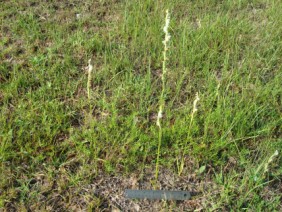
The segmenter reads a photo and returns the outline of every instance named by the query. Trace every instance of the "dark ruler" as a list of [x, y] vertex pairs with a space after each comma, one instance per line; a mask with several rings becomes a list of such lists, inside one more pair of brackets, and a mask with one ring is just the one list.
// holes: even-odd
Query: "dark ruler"
[[177, 191], [159, 190], [134, 190], [126, 189], [125, 191], [125, 195], [127, 198], [134, 199], [140, 199], [159, 200], [187, 200], [191, 198], [191, 196], [190, 192], [186, 191]]

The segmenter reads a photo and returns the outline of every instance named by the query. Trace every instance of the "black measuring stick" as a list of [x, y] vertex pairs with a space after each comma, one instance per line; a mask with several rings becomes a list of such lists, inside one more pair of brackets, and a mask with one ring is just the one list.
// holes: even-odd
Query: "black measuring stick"
[[126, 189], [125, 191], [125, 195], [127, 198], [134, 199], [139, 199], [160, 200], [187, 200], [191, 198], [191, 196], [190, 192], [186, 191], [177, 191], [159, 190], [136, 190]]

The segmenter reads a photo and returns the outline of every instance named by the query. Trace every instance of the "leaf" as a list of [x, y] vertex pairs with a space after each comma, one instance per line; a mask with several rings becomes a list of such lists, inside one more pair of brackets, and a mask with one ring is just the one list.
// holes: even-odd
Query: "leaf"
[[198, 174], [202, 174], [206, 169], [206, 166], [204, 165], [200, 167], [197, 171]]

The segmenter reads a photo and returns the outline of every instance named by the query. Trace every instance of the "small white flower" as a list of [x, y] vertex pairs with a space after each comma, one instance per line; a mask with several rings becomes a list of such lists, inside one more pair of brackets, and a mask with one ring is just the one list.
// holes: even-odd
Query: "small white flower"
[[162, 106], [160, 106], [159, 111], [157, 117], [157, 123], [156, 123], [158, 127], [161, 127], [161, 125], [160, 121], [163, 117], [163, 111]]
[[163, 117], [161, 109], [158, 113], [158, 117], [156, 118], [161, 119]]
[[195, 99], [193, 103], [193, 113], [194, 113], [198, 110], [197, 107], [197, 103], [200, 99], [197, 91]]
[[170, 17], [169, 12], [170, 11], [166, 10], [166, 22], [164, 27], [163, 30], [166, 34], [168, 33], [168, 29], [170, 21]]
[[91, 59], [89, 59], [88, 62], [88, 72], [91, 73], [93, 69], [93, 67], [91, 63]]
[[164, 46], [165, 44], [165, 49], [167, 50], [166, 44], [167, 44], [171, 37], [168, 31], [169, 26], [170, 22], [170, 16], [168, 10], [166, 10], [166, 20], [165, 25], [163, 29], [163, 30], [165, 34], [165, 38], [163, 42]]

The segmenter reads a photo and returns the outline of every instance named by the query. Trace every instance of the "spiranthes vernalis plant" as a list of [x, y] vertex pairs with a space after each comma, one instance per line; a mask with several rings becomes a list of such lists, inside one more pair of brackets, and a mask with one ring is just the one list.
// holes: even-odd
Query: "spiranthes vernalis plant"
[[255, 172], [255, 176], [254, 177], [255, 181], [258, 181], [258, 179], [263, 179], [268, 171], [269, 171], [269, 166], [279, 154], [278, 150], [276, 150], [269, 158], [268, 160], [264, 160], [256, 170]]
[[88, 72], [87, 70], [88, 74], [87, 87], [87, 92], [88, 100], [90, 100], [91, 90], [91, 79], [93, 67], [91, 63], [91, 59], [89, 59], [88, 62]]
[[263, 175], [267, 173], [269, 170], [268, 166], [269, 168], [269, 166], [273, 161], [279, 154], [278, 150], [276, 150], [270, 157], [266, 163], [264, 164], [264, 168]]
[[186, 144], [182, 153], [181, 162], [178, 166], [179, 167], [178, 174], [180, 175], [182, 172], [184, 168], [185, 158], [185, 154], [186, 154], [188, 150], [187, 149], [187, 144], [190, 139], [191, 131], [194, 118], [195, 115], [198, 110], [197, 105], [200, 100], [198, 93], [198, 91], [195, 96], [195, 98], [193, 102], [193, 107], [190, 117], [191, 117], [190, 120], [187, 136]]
[[167, 59], [168, 43], [171, 37], [168, 30], [170, 22], [170, 15], [168, 10], [166, 10], [165, 26], [164, 26], [163, 30], [165, 34], [165, 37], [163, 41], [162, 42], [164, 46], [163, 54], [162, 69], [162, 74], [161, 78], [162, 82], [162, 89], [161, 94], [159, 100], [159, 109], [156, 124], [157, 125], [159, 130], [158, 141], [157, 157], [156, 164], [155, 177], [157, 181], [159, 170], [159, 165], [160, 151], [162, 139], [162, 133], [163, 135], [162, 129], [161, 120], [163, 116], [163, 113], [165, 105], [165, 98], [164, 96], [166, 88], [165, 86], [166, 84], [166, 77], [167, 69], [166, 65]]

